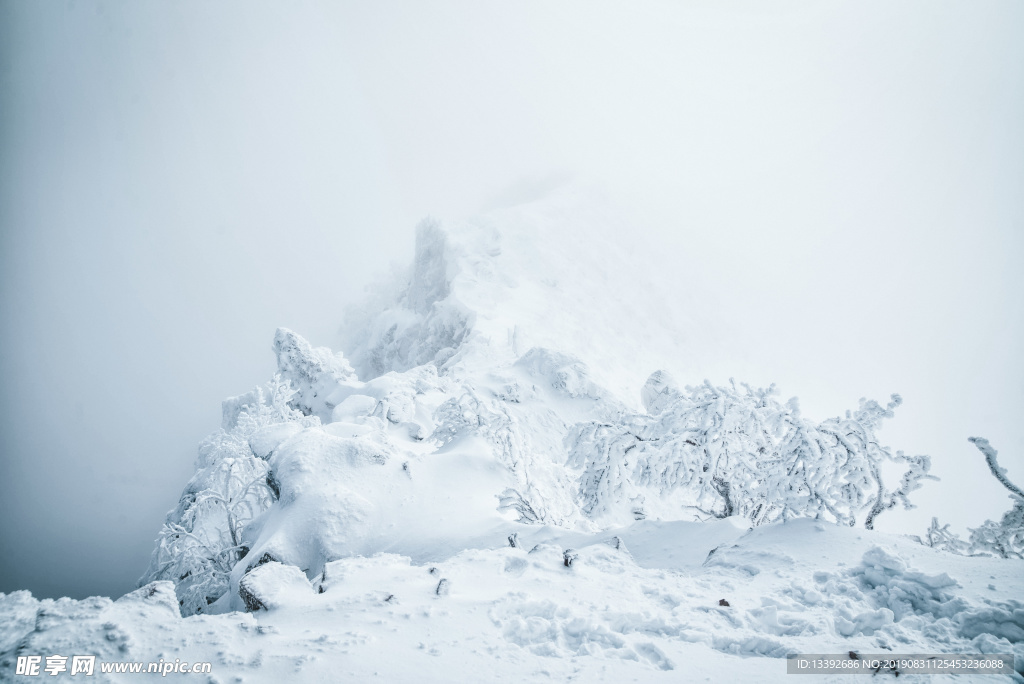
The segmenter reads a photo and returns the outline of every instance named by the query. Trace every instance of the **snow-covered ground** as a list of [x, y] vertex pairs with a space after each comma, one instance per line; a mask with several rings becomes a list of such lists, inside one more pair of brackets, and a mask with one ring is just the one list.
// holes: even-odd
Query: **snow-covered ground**
[[[167, 519], [140, 589], [119, 599], [37, 600], [24, 591], [0, 596], [0, 676], [13, 680], [19, 656], [96, 655], [98, 662], [211, 662], [210, 681], [755, 681], [783, 679], [789, 653], [1016, 653], [1019, 672], [1024, 664], [1024, 560], [956, 555], [863, 527], [906, 499], [927, 479], [928, 459], [891, 453], [874, 433], [900, 402], [866, 402], [845, 417], [813, 422], [769, 391], [739, 386], [682, 388], [658, 369], [659, 359], [692, 353], [692, 336], [715, 333], [686, 297], [658, 292], [658, 275], [621, 245], [622, 227], [572, 192], [451, 227], [426, 220], [418, 230], [415, 262], [346, 318], [344, 353], [313, 347], [298, 334], [282, 328], [273, 339], [279, 373], [269, 384], [224, 402], [222, 429], [201, 444], [196, 473]], [[96, 680], [131, 681], [147, 675], [105, 673], [96, 668]], [[972, 675], [931, 675], [930, 679], [971, 680]]]
[[[120, 599], [37, 601], [20, 592], [3, 597], [5, 660], [17, 653], [95, 653], [101, 661], [211, 661], [214, 681], [548, 681], [772, 681], [786, 678], [786, 653], [991, 652], [1021, 651], [1024, 583], [1019, 562], [953, 556], [898, 538], [803, 519], [748, 531], [733, 518], [709, 523], [642, 521], [613, 533], [571, 533], [547, 527], [505, 527], [518, 532], [520, 546], [513, 548], [496, 532], [490, 548], [466, 549], [437, 562], [416, 562], [407, 555], [387, 553], [333, 560], [312, 583], [297, 569], [276, 564], [260, 566], [266, 610], [180, 618], [171, 583], [152, 584]], [[571, 547], [579, 557], [567, 568], [562, 556]], [[851, 675], [807, 676], [821, 680], [847, 681]], [[949, 681], [970, 681], [970, 675], [946, 675]]]

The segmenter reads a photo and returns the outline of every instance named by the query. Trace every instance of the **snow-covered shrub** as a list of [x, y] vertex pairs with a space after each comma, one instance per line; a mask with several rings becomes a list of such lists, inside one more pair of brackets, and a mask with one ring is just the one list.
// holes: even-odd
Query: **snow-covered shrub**
[[[627, 415], [615, 423], [588, 422], [575, 426], [567, 438], [570, 465], [580, 471], [578, 500], [583, 513], [596, 520], [640, 519], [651, 506], [667, 513], [685, 506], [712, 517], [744, 516], [755, 525], [796, 517], [814, 516], [853, 526], [861, 515], [869, 530], [880, 513], [899, 504], [910, 507], [908, 495], [927, 478], [931, 460], [926, 456], [907, 456], [881, 445], [876, 434], [884, 419], [890, 418], [902, 399], [896, 394], [885, 408], [874, 401], [862, 400], [858, 410], [817, 424], [802, 417], [795, 398], [784, 404], [775, 399], [776, 388], [756, 389], [743, 385], [715, 386], [709, 383], [679, 391], [665, 372], [653, 373], [642, 393], [648, 413]], [[900, 485], [890, 490], [883, 481], [881, 469], [886, 461], [906, 466]]]
[[950, 524], [940, 525], [937, 517], [933, 517], [930, 526], [923, 539], [915, 536], [913, 537], [923, 544], [932, 548], [941, 549], [955, 554], [966, 555], [969, 551], [970, 545], [962, 540], [956, 533], [950, 530]]
[[[169, 513], [157, 539], [149, 568], [139, 581], [140, 586], [156, 580], [171, 580], [174, 584], [183, 616], [199, 613], [228, 590], [230, 571], [247, 550], [242, 534], [247, 524], [271, 505], [276, 498], [273, 475], [265, 459], [272, 434], [266, 429], [279, 424], [294, 423], [297, 428], [317, 424], [319, 419], [307, 417], [289, 405], [296, 392], [279, 374], [265, 388], [259, 387], [246, 395], [225, 402], [225, 423], [223, 428], [203, 441], [199, 448], [197, 472], [187, 484], [176, 508]], [[280, 441], [290, 433], [277, 430], [276, 440]]]
[[987, 465], [995, 478], [1010, 491], [1012, 503], [1010, 510], [1006, 512], [998, 523], [987, 519], [980, 527], [971, 530], [970, 545], [973, 552], [987, 553], [1005, 558], [1024, 558], [1024, 491], [1009, 480], [1005, 469], [998, 465], [996, 449], [992, 448], [987, 439], [975, 437], [969, 439], [985, 456]]
[[972, 552], [988, 553], [1005, 558], [1024, 558], [1024, 501], [1017, 498], [1010, 510], [1005, 513], [999, 522], [987, 520], [979, 527], [971, 529], [969, 544]]
[[972, 437], [968, 440], [975, 445], [984, 456], [990, 471], [999, 482], [1009, 490], [1012, 503], [1011, 507], [998, 522], [987, 519], [980, 527], [970, 529], [969, 540], [965, 542], [957, 535], [949, 531], [949, 524], [939, 527], [938, 519], [934, 518], [925, 538], [918, 540], [927, 545], [954, 553], [972, 555], [987, 555], [1005, 558], [1024, 558], [1024, 491], [1009, 480], [1005, 469], [998, 464], [996, 451], [985, 438]]

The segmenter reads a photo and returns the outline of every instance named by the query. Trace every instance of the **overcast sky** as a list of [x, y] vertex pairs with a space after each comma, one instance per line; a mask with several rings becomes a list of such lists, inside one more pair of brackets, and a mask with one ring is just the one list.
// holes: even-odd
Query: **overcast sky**
[[899, 390], [907, 402], [883, 436], [899, 448], [933, 455], [941, 482], [920, 493], [921, 509], [894, 521], [892, 529], [922, 530], [934, 513], [964, 525], [1000, 515], [1010, 504], [965, 438], [988, 436], [1018, 484], [1024, 483], [1024, 8], [1021, 2], [460, 2], [289, 3], [0, 2], [0, 369], [5, 380], [0, 398], [0, 592], [26, 588], [41, 597], [123, 594], [145, 569], [156, 532], [193, 470], [196, 443], [219, 425], [220, 401], [266, 380], [273, 371], [272, 335], [283, 324], [322, 344], [335, 344], [343, 310], [376, 274], [411, 257], [413, 226], [427, 213], [450, 220], [476, 214], [518, 187], [552, 178], [582, 177], [600, 182], [636, 218], [636, 231], [658, 241], [736, 333], [717, 364], [756, 384], [776, 381], [818, 419]]

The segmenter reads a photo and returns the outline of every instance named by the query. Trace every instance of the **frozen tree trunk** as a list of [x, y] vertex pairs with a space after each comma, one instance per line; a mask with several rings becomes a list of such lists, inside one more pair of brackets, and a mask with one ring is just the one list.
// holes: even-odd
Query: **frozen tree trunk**
[[724, 508], [722, 513], [719, 517], [724, 518], [731, 517], [734, 513], [734, 507], [731, 496], [731, 488], [730, 483], [720, 478], [715, 477], [712, 482], [716, 490], [722, 496], [724, 503]]

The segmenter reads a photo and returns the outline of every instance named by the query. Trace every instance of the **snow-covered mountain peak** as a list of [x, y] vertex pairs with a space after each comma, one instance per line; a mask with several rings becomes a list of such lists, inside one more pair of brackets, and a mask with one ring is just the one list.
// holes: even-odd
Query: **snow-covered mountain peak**
[[695, 328], [679, 294], [668, 289], [652, 259], [655, 249], [638, 237], [615, 207], [593, 190], [570, 188], [525, 205], [496, 210], [471, 220], [449, 224], [428, 218], [417, 228], [415, 256], [411, 268], [383, 289], [392, 291], [349, 313], [342, 335], [344, 350], [363, 379], [432, 362], [443, 372], [461, 376], [512, 364], [536, 346], [575, 357], [586, 365], [595, 382], [629, 405], [638, 406], [641, 380], [669, 359], [676, 363], [690, 354], [686, 330]]

